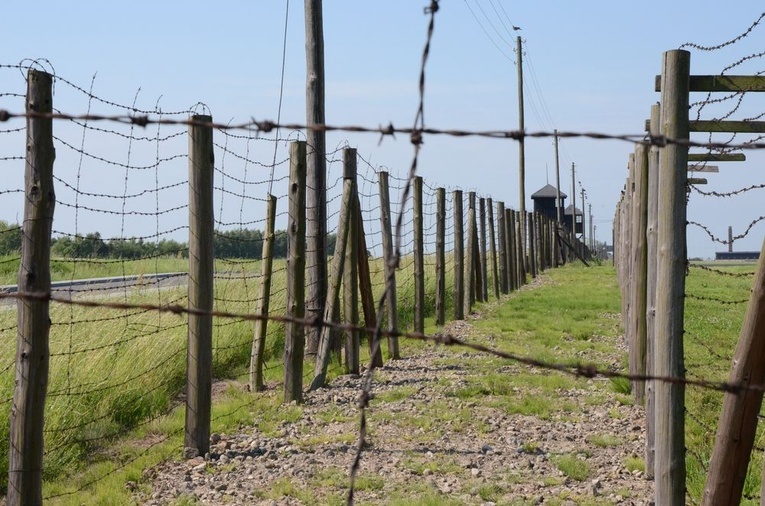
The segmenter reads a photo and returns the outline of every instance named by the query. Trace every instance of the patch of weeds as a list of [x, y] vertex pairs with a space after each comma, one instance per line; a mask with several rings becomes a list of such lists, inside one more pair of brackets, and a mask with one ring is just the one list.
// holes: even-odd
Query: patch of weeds
[[176, 500], [171, 503], [170, 502], [171, 506], [194, 506], [199, 504], [199, 502], [195, 496], [186, 494], [181, 494]]
[[375, 402], [390, 403], [395, 402], [412, 397], [414, 395], [418, 392], [418, 388], [413, 386], [403, 386], [376, 394], [373, 403]]
[[288, 478], [281, 478], [272, 482], [270, 490], [266, 494], [268, 498], [277, 500], [287, 497], [293, 498], [305, 503], [311, 503], [315, 502], [317, 498], [313, 492], [298, 486]]
[[573, 454], [562, 454], [553, 458], [553, 462], [557, 468], [559, 470], [568, 477], [577, 481], [585, 481], [589, 476], [591, 472], [588, 463]]
[[645, 463], [643, 459], [634, 456], [630, 456], [625, 458], [624, 463], [626, 469], [631, 473], [635, 471], [645, 472]]
[[463, 502], [443, 494], [427, 483], [419, 482], [419, 483], [408, 485], [405, 490], [399, 489], [392, 494], [388, 503], [391, 506], [461, 506]]
[[627, 395], [631, 394], [631, 383], [629, 379], [621, 377], [611, 377], [610, 380], [612, 390], [617, 393]]
[[586, 440], [590, 443], [598, 447], [604, 448], [620, 446], [624, 442], [621, 438], [608, 434], [596, 434], [587, 437]]
[[475, 494], [476, 494], [484, 501], [496, 503], [505, 491], [504, 487], [496, 483], [487, 483], [478, 486], [475, 490]]
[[626, 415], [624, 414], [616, 408], [611, 408], [609, 411], [609, 416], [613, 419], [617, 420], [622, 419], [624, 419]]
[[332, 423], [341, 423], [353, 420], [355, 417], [349, 414], [343, 412], [343, 410], [338, 406], [334, 404], [330, 404], [316, 414], [316, 418], [325, 424]]
[[328, 468], [323, 468], [319, 469], [312, 480], [312, 484], [318, 485], [320, 487], [324, 487], [343, 488], [347, 486], [348, 482], [348, 478], [345, 471], [336, 467], [332, 467]]
[[355, 489], [359, 491], [378, 491], [383, 489], [385, 484], [384, 478], [380, 476], [372, 474], [362, 474], [357, 477], [355, 483]]
[[535, 454], [540, 451], [539, 444], [539, 443], [533, 441], [531, 442], [526, 442], [522, 445], [522, 449], [524, 453], [531, 454]]
[[616, 401], [620, 404], [626, 406], [630, 406], [634, 405], [634, 401], [632, 397], [627, 395], [617, 394], [616, 397]]

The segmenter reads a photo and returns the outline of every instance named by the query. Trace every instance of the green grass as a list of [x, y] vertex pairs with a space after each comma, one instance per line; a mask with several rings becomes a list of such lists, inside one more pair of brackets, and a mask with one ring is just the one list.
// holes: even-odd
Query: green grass
[[552, 459], [555, 466], [566, 476], [577, 481], [585, 481], [590, 475], [591, 471], [589, 466], [586, 461], [573, 454], [564, 454], [556, 456]]

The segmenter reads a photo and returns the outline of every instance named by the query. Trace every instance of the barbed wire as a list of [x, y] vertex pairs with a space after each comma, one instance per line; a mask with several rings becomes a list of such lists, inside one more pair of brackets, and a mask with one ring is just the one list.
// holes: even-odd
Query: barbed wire
[[725, 276], [736, 277], [750, 277], [754, 276], [754, 272], [743, 272], [739, 273], [733, 272], [728, 272], [702, 265], [690, 263], [690, 268], [703, 270], [709, 272]]
[[386, 126], [371, 127], [359, 125], [343, 125], [288, 123], [280, 124], [270, 120], [254, 120], [238, 124], [226, 124], [194, 119], [183, 119], [153, 118], [149, 116], [82, 114], [48, 113], [32, 111], [17, 113], [0, 108], [0, 122], [6, 122], [14, 119], [27, 118], [50, 119], [54, 120], [107, 121], [144, 127], [157, 124], [183, 126], [204, 126], [222, 130], [248, 130], [269, 133], [277, 129], [302, 130], [313, 130], [327, 132], [367, 133], [378, 134], [383, 138], [388, 136], [395, 138], [395, 134], [406, 134], [415, 142], [421, 142], [422, 136], [427, 135], [459, 137], [477, 137], [499, 139], [510, 139], [518, 141], [529, 138], [552, 138], [556, 135], [560, 138], [585, 138], [595, 140], [608, 140], [621, 141], [637, 145], [664, 147], [671, 145], [687, 147], [741, 149], [756, 150], [765, 149], [765, 142], [744, 142], [740, 143], [720, 142], [700, 142], [689, 139], [673, 138], [664, 135], [626, 134], [613, 134], [601, 132], [558, 131], [554, 132], [544, 131], [443, 129], [427, 127], [399, 128], [390, 123]]
[[[695, 226], [701, 229], [709, 236], [712, 241], [725, 245], [729, 245], [729, 241], [726, 239], [721, 239], [712, 233], [710, 229], [706, 226], [702, 224], [695, 221], [688, 221], [687, 224]], [[732, 242], [746, 237], [754, 226], [765, 219], [765, 216], [760, 216], [754, 220], [748, 225], [743, 233], [737, 235], [732, 237]]]
[[135, 309], [143, 309], [180, 316], [185, 315], [208, 316], [218, 318], [232, 318], [250, 321], [268, 320], [280, 323], [294, 323], [304, 326], [329, 327], [339, 331], [356, 331], [370, 334], [379, 332], [380, 337], [395, 337], [428, 342], [445, 346], [458, 346], [541, 369], [560, 372], [572, 376], [589, 379], [598, 377], [623, 379], [633, 381], [656, 381], [664, 383], [681, 385], [735, 394], [746, 391], [765, 392], [765, 385], [751, 385], [684, 377], [642, 374], [629, 374], [607, 368], [600, 368], [594, 364], [576, 361], [560, 362], [549, 361], [504, 351], [480, 344], [471, 342], [457, 336], [446, 333], [427, 334], [423, 333], [380, 329], [347, 323], [328, 322], [318, 318], [297, 318], [281, 315], [268, 315], [222, 311], [204, 311], [175, 304], [159, 305], [129, 302], [102, 301], [62, 297], [49, 292], [16, 292], [14, 293], [0, 293], [0, 299], [21, 299], [31, 301], [52, 302], [90, 308]]

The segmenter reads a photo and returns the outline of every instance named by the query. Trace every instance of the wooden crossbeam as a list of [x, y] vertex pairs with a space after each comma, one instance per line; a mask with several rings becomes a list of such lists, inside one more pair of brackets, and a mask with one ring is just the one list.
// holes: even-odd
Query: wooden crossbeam
[[708, 183], [707, 179], [703, 178], [688, 178], [687, 180], [688, 184], [697, 185], [705, 185]]
[[688, 161], [693, 162], [712, 162], [745, 161], [747, 156], [743, 153], [726, 153], [722, 154], [706, 153], [689, 153], [688, 157]]
[[703, 120], [694, 120], [689, 122], [689, 132], [710, 132], [733, 133], [765, 133], [765, 121], [725, 121]]
[[688, 171], [698, 172], [713, 173], [719, 173], [719, 167], [714, 165], [697, 164], [693, 164], [688, 166]]
[[[690, 76], [690, 92], [761, 92], [765, 91], [765, 76], [725, 76], [704, 75], [700, 76]], [[661, 91], [661, 76], [657, 75], [655, 82], [655, 91]]]

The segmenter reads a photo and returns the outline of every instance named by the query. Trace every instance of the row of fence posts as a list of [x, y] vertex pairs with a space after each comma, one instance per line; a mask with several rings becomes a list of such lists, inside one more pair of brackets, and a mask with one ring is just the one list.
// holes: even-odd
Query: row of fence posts
[[[686, 226], [689, 148], [683, 141], [689, 139], [692, 123], [688, 118], [689, 91], [723, 91], [719, 83], [725, 81], [725, 76], [706, 80], [718, 84], [703, 89], [691, 82], [703, 82], [705, 76], [690, 77], [690, 53], [676, 49], [665, 53], [658, 89], [661, 93], [660, 103], [651, 107], [648, 129], [650, 139], [676, 139], [681, 142], [639, 144], [629, 158], [627, 181], [616, 209], [614, 220], [615, 249], [614, 258], [622, 299], [623, 326], [629, 351], [629, 373], [634, 376], [672, 378], [676, 381], [632, 381], [635, 402], [645, 403], [647, 428], [645, 456], [647, 477], [655, 480], [655, 503], [666, 505], [685, 505], [686, 487], [685, 454], [684, 353], [683, 349], [685, 282], [687, 267]], [[765, 380], [765, 318], [759, 316], [765, 314], [765, 252], [763, 248], [747, 313], [733, 361], [730, 383], [743, 386], [745, 390], [726, 393], [702, 501], [703, 505], [739, 504], [753, 447]], [[760, 389], [746, 389], [749, 385], [759, 385]]]
[[[491, 291], [496, 299], [526, 284], [528, 272], [533, 277], [547, 268], [559, 266], [582, 245], [558, 223], [540, 214], [528, 213], [524, 216], [487, 197], [478, 199], [473, 191], [468, 194], [467, 233], [463, 230], [463, 192], [457, 189], [452, 193], [454, 230], [453, 271], [453, 319], [462, 319], [472, 310], [474, 303], [488, 300]], [[188, 332], [184, 456], [204, 455], [209, 451], [212, 381], [212, 353], [214, 274], [214, 218], [213, 203], [214, 153], [212, 116], [194, 115], [189, 120], [189, 213]], [[42, 504], [43, 431], [49, 364], [49, 299], [21, 297], [18, 301], [18, 323], [15, 386], [11, 416], [8, 505]], [[54, 205], [52, 117], [52, 75], [39, 71], [29, 70], [26, 107], [29, 114], [26, 121], [27, 149], [22, 253], [18, 281], [19, 294], [50, 294], [50, 248]], [[380, 315], [376, 314], [362, 215], [356, 181], [356, 151], [348, 147], [343, 153], [343, 199], [323, 322], [337, 321], [342, 284], [346, 323], [358, 325], [360, 304], [366, 329], [374, 328]], [[283, 389], [285, 402], [303, 400], [306, 237], [306, 143], [298, 140], [290, 145], [288, 224], [287, 290]], [[277, 198], [268, 194], [263, 249], [262, 282], [258, 296], [250, 368], [251, 391], [263, 390], [263, 361], [268, 322], [274, 234]], [[391, 279], [385, 294], [388, 359], [399, 358], [394, 259], [394, 242], [387, 173], [379, 172], [380, 215], [386, 279]], [[415, 301], [414, 332], [423, 333], [426, 313], [424, 232], [423, 227], [423, 179], [417, 176], [413, 181]], [[346, 373], [359, 373], [360, 332], [345, 329], [342, 347], [328, 325], [324, 325], [311, 388], [324, 386], [329, 353], [344, 348]], [[435, 323], [442, 326], [446, 320], [446, 189], [436, 188], [435, 295]], [[384, 363], [378, 343], [372, 342], [374, 332], [366, 332], [374, 367]], [[528, 235], [527, 246], [528, 256], [524, 258], [521, 235], [524, 224]]]

